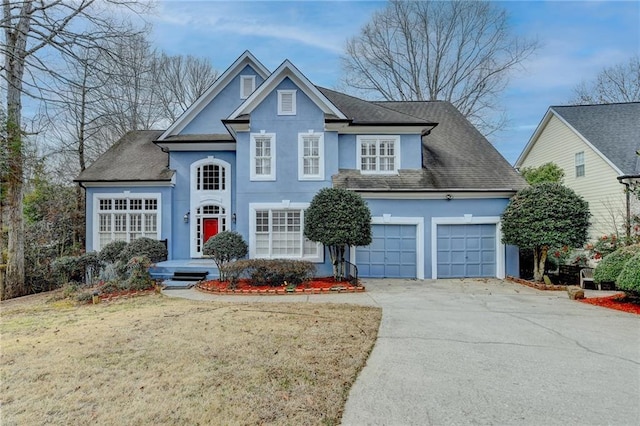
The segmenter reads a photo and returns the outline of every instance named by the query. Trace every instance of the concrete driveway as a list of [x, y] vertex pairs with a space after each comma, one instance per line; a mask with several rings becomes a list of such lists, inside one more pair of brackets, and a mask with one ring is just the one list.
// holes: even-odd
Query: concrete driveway
[[[344, 425], [440, 425], [463, 424], [534, 425], [640, 425], [640, 316], [592, 306], [569, 300], [565, 292], [544, 292], [499, 280], [366, 280], [367, 293], [311, 296], [255, 297], [262, 301], [339, 302], [382, 306], [383, 315], [378, 339], [367, 363], [350, 392], [342, 420]], [[201, 299], [226, 300], [234, 296], [210, 296], [190, 290], [183, 291], [173, 290], [167, 294]]]
[[451, 280], [421, 281], [381, 280], [366, 282], [369, 295], [383, 308], [383, 318], [377, 342], [371, 355], [350, 393], [343, 419], [344, 425], [442, 425], [461, 424], [584, 425], [589, 424], [640, 425], [640, 317], [571, 301], [565, 292], [544, 292], [497, 280]]

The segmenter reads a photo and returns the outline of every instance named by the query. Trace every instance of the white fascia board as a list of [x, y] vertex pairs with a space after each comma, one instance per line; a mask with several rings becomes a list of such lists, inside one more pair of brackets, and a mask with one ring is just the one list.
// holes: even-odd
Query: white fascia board
[[183, 142], [170, 142], [168, 143], [157, 144], [162, 147], [167, 149], [172, 152], [181, 151], [236, 151], [236, 142], [220, 143], [205, 143]]
[[424, 192], [426, 191], [374, 191], [366, 191], [352, 190], [359, 194], [364, 199], [380, 199], [401, 200], [405, 199], [436, 200], [448, 199], [447, 195], [451, 195], [451, 200], [462, 199], [509, 199], [515, 195], [516, 191], [498, 191], [494, 192], [486, 191], [481, 192], [465, 191], [460, 192], [452, 191]]
[[250, 65], [263, 79], [267, 79], [269, 72], [249, 51], [246, 51], [209, 87], [205, 93], [201, 96], [157, 139], [162, 140], [171, 135], [176, 134], [183, 130], [211, 101], [246, 65]]
[[171, 187], [175, 185], [173, 177], [171, 181], [111, 181], [89, 182], [81, 182], [83, 187], [90, 188], [100, 188], [123, 187]]
[[288, 77], [324, 112], [329, 114], [333, 114], [342, 119], [346, 119], [343, 113], [320, 92], [290, 61], [286, 60], [250, 95], [236, 110], [231, 113], [228, 119], [234, 119], [241, 115], [250, 113], [268, 94], [272, 92], [281, 81]]
[[373, 134], [393, 135], [404, 134], [416, 134], [420, 135], [425, 128], [425, 125], [380, 125], [376, 126], [355, 124], [350, 124], [346, 127], [341, 125], [335, 126], [326, 125], [327, 130], [336, 130], [340, 134], [354, 134], [358, 135]]

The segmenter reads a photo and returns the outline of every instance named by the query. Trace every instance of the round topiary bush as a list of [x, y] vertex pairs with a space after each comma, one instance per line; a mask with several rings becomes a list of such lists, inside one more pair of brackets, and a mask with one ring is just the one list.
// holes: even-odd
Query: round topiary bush
[[157, 240], [145, 237], [141, 237], [130, 242], [122, 252], [120, 258], [124, 263], [128, 263], [133, 257], [138, 257], [145, 256], [153, 263], [154, 263], [166, 260], [168, 254], [167, 249], [163, 243]]
[[112, 241], [106, 245], [100, 250], [99, 254], [99, 258], [102, 262], [110, 264], [116, 263], [120, 258], [121, 254], [128, 244], [126, 241]]
[[618, 289], [636, 294], [640, 294], [640, 252], [627, 261], [616, 281], [616, 285]]
[[203, 246], [203, 254], [212, 257], [219, 270], [221, 281], [226, 281], [225, 266], [227, 263], [235, 259], [239, 259], [247, 255], [248, 251], [248, 247], [241, 235], [236, 232], [230, 231], [223, 231], [207, 240]]
[[626, 262], [639, 252], [640, 254], [640, 245], [633, 245], [624, 247], [623, 247], [605, 256], [598, 264], [594, 272], [594, 283], [615, 283], [623, 268]]

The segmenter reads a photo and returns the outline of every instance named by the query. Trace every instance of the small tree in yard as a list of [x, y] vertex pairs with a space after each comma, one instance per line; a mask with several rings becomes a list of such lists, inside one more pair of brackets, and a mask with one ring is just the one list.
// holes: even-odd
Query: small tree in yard
[[324, 188], [317, 193], [305, 213], [305, 223], [304, 234], [309, 240], [322, 243], [328, 248], [333, 266], [334, 279], [341, 280], [345, 277], [344, 264], [344, 255], [346, 250], [352, 246], [365, 246], [371, 244], [371, 217], [370, 210], [361, 196], [349, 190], [337, 188]]
[[557, 183], [547, 182], [525, 188], [517, 193], [506, 208], [502, 216], [503, 243], [515, 245], [521, 248], [532, 249], [534, 254], [534, 280], [539, 282], [543, 280], [544, 268], [549, 248], [566, 246], [573, 247], [583, 246], [586, 241], [590, 214], [587, 202], [572, 190]]
[[248, 251], [248, 246], [240, 234], [232, 231], [223, 231], [208, 239], [203, 246], [203, 254], [212, 257], [219, 270], [221, 281], [227, 281], [226, 271], [225, 266], [231, 261], [235, 259], [239, 259], [247, 255]]

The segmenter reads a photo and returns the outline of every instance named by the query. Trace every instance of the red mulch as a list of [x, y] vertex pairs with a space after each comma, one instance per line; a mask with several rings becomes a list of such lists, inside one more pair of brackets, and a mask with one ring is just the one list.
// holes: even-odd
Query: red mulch
[[631, 299], [623, 294], [621, 295], [615, 295], [606, 297], [579, 299], [580, 302], [613, 309], [635, 314], [640, 315], [640, 300], [636, 299]]
[[[348, 281], [337, 281], [332, 277], [322, 277], [320, 278], [315, 278], [311, 281], [303, 283], [297, 286], [297, 288], [328, 289], [338, 286], [352, 286]], [[265, 291], [280, 288], [287, 288], [284, 286], [280, 287], [260, 286], [254, 286], [250, 284], [250, 280], [246, 279], [240, 279], [235, 288], [237, 290], [254, 290]], [[221, 282], [217, 280], [208, 280], [210, 281], [205, 281], [199, 284], [200, 287], [206, 290], [224, 290], [228, 288], [229, 282]]]

